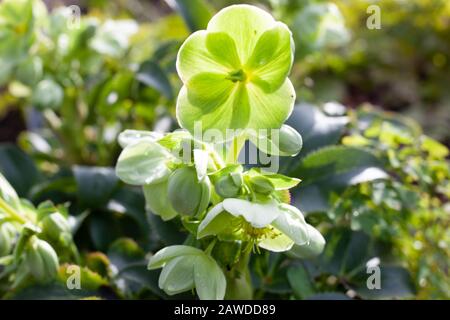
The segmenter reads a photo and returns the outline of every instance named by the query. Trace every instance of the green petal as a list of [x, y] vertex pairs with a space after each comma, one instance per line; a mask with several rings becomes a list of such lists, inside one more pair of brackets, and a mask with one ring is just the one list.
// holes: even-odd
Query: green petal
[[309, 236], [307, 224], [301, 212], [296, 208], [290, 205], [285, 204], [281, 204], [280, 209], [282, 213], [272, 222], [272, 225], [286, 235], [296, 243], [294, 244], [302, 245], [308, 243], [309, 239]]
[[116, 174], [121, 180], [129, 184], [136, 185], [142, 185], [146, 184], [157, 183], [167, 178], [167, 177], [170, 172], [166, 165], [167, 162], [174, 157], [163, 147], [157, 143], [145, 140], [144, 140], [134, 144], [130, 145], [123, 150], [119, 157], [116, 167]]
[[226, 101], [229, 100], [231, 92], [235, 85], [232, 81], [226, 80], [226, 76], [221, 74], [207, 72], [198, 74], [192, 77], [186, 84], [188, 91], [188, 99], [191, 104], [201, 110], [204, 115], [215, 111], [219, 107], [225, 104]]
[[283, 123], [289, 116], [292, 112], [296, 96], [295, 91], [289, 79], [286, 79], [283, 85], [277, 90], [271, 93], [266, 93], [257, 85], [250, 83], [247, 84], [247, 89], [249, 102], [251, 113], [250, 118], [250, 122], [247, 127], [255, 130], [264, 129], [277, 129], [281, 127]]
[[287, 26], [282, 23], [278, 22], [276, 27], [266, 31], [262, 34], [257, 43], [251, 56], [247, 62], [245, 68], [251, 72], [251, 81], [258, 85], [266, 92], [272, 92], [279, 88], [284, 82], [290, 71], [293, 60], [293, 44], [292, 35]]
[[323, 251], [325, 244], [325, 240], [319, 231], [310, 225], [307, 225], [309, 236], [310, 238], [308, 243], [303, 245], [294, 245], [289, 253], [295, 257], [305, 259], [311, 258], [318, 255]]
[[177, 216], [178, 214], [172, 207], [169, 202], [168, 195], [168, 180], [155, 184], [147, 185], [143, 185], [143, 190], [146, 202], [146, 209], [157, 215], [161, 216], [161, 217], [165, 222]]
[[234, 217], [230, 214], [224, 210], [223, 205], [224, 204], [220, 203], [215, 206], [208, 212], [206, 216], [200, 224], [197, 231], [197, 238], [199, 239], [209, 235], [218, 235], [224, 233], [228, 230], [233, 231], [230, 230], [232, 226], [231, 221]]
[[[179, 93], [177, 103], [177, 118], [181, 126], [193, 133], [195, 124], [198, 120], [204, 133], [207, 129], [216, 129], [220, 135], [217, 138], [216, 142], [221, 142], [226, 140], [226, 135], [227, 129], [242, 129], [247, 127], [250, 120], [250, 109], [247, 90], [243, 84], [234, 84], [230, 80], [228, 82], [233, 84], [232, 88], [223, 104], [219, 105], [212, 100], [204, 97], [200, 99], [191, 98], [196, 97], [184, 86]], [[212, 91], [211, 87], [205, 86], [205, 91]], [[199, 104], [202, 100], [205, 104]]]
[[262, 228], [268, 225], [274, 221], [280, 215], [280, 211], [276, 202], [272, 201], [264, 204], [260, 203], [253, 203], [249, 201], [239, 199], [230, 198], [223, 200], [223, 206], [225, 210], [235, 216], [241, 216], [255, 228]]
[[188, 255], [196, 255], [203, 254], [203, 251], [196, 248], [190, 246], [180, 245], [176, 245], [164, 248], [163, 248], [150, 258], [148, 266], [148, 270], [157, 269], [163, 267], [167, 262], [179, 256]]
[[221, 64], [219, 60], [207, 49], [206, 40], [207, 42], [208, 33], [204, 30], [193, 33], [193, 34], [188, 37], [181, 47], [178, 53], [176, 65], [178, 74], [184, 83], [185, 83], [192, 77], [200, 73], [210, 72], [215, 73], [227, 74], [230, 69], [226, 66]]
[[217, 264], [215, 260], [208, 256], [204, 255], [200, 256], [197, 256], [195, 261], [194, 272], [195, 285], [196, 289], [198, 295], [201, 300], [221, 300], [224, 298], [226, 289], [226, 279], [221, 269]]
[[209, 32], [206, 37], [206, 46], [211, 55], [222, 65], [227, 67], [231, 70], [235, 70], [241, 67], [241, 63], [238, 56], [235, 43], [233, 39], [229, 35], [224, 32]]
[[264, 249], [275, 252], [282, 252], [290, 250], [293, 246], [294, 245], [294, 241], [283, 233], [275, 228], [267, 235], [267, 237], [266, 238], [258, 243], [258, 246]]
[[235, 42], [240, 61], [247, 61], [251, 55], [256, 44], [259, 38], [265, 31], [274, 27], [276, 23], [270, 14], [265, 11], [254, 6], [246, 5], [232, 5], [218, 12], [210, 21], [207, 28], [208, 32], [223, 32], [228, 34]]
[[159, 287], [163, 290], [169, 295], [174, 295], [186, 291], [191, 290], [194, 286], [194, 263], [197, 257], [193, 256], [183, 256], [175, 258], [167, 263], [164, 267], [160, 275], [159, 280]]

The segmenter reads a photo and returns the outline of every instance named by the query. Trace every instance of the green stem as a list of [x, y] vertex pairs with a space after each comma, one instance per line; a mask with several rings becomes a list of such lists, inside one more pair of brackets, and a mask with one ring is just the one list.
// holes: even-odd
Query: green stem
[[227, 157], [226, 162], [232, 164], [237, 163], [238, 157], [241, 150], [244, 146], [247, 139], [246, 135], [244, 134], [240, 134], [233, 139], [227, 153]]
[[227, 288], [226, 292], [225, 299], [230, 300], [251, 300], [253, 297], [253, 289], [251, 281], [250, 272], [248, 267], [250, 258], [251, 251], [247, 251], [242, 253], [238, 263], [229, 271], [225, 273], [227, 280]]
[[211, 255], [211, 253], [217, 241], [217, 240], [215, 237], [210, 243], [206, 249], [205, 248], [205, 252], [207, 255]]
[[14, 220], [21, 223], [25, 223], [28, 221], [18, 213], [5, 201], [0, 197], [0, 208]]

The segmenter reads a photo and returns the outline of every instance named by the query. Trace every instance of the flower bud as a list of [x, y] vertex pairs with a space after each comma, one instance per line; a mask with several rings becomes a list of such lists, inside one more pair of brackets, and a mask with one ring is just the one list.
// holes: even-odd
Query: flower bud
[[209, 179], [205, 178], [202, 182], [198, 180], [195, 168], [191, 167], [183, 167], [175, 170], [169, 178], [168, 185], [168, 195], [169, 201], [172, 206], [179, 214], [194, 215], [205, 210], [209, 203], [210, 193], [210, 184]]
[[249, 181], [252, 189], [256, 192], [261, 194], [265, 194], [266, 195], [272, 193], [275, 189], [275, 188], [272, 182], [267, 178], [263, 176], [252, 176]]
[[5, 222], [5, 223], [0, 224], [0, 257], [2, 257], [11, 253], [15, 236], [17, 232], [13, 225], [9, 222]]
[[302, 148], [303, 142], [301, 135], [297, 131], [291, 127], [287, 125], [283, 125], [280, 129], [279, 136], [279, 149], [281, 155], [291, 155], [293, 156], [298, 154]]
[[51, 239], [56, 241], [60, 241], [61, 239], [65, 239], [70, 238], [71, 232], [70, 226], [66, 218], [62, 214], [58, 212], [54, 212], [45, 217], [42, 221], [43, 232]]
[[39, 281], [44, 282], [54, 279], [57, 274], [59, 266], [59, 262], [58, 257], [56, 253], [51, 245], [45, 241], [34, 236], [31, 237], [27, 247], [25, 251], [25, 262], [29, 272]]
[[217, 180], [215, 184], [215, 190], [217, 194], [224, 198], [232, 198], [237, 197], [240, 191], [242, 183], [243, 182], [238, 179], [234, 179], [231, 175], [224, 175]]

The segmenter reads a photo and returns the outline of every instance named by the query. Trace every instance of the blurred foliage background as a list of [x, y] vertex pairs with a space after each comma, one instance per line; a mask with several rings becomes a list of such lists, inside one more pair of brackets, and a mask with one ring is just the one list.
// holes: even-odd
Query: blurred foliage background
[[[388, 299], [393, 298], [450, 299], [450, 186], [449, 182], [450, 110], [450, 3], [446, 0], [334, 0], [262, 0], [246, 2], [263, 7], [291, 28], [296, 45], [296, 56], [291, 78], [297, 93], [297, 105], [288, 123], [299, 131], [304, 139], [304, 148], [298, 157], [282, 160], [282, 171], [303, 180], [292, 196], [292, 201], [327, 238], [325, 252], [316, 260], [294, 254], [262, 254], [252, 261], [252, 277], [256, 298], [311, 299]], [[118, 153], [117, 134], [125, 129], [141, 129], [165, 132], [176, 128], [174, 117], [175, 100], [181, 83], [176, 74], [175, 63], [178, 47], [191, 32], [204, 28], [214, 12], [228, 5], [243, 2], [228, 0], [169, 0], [165, 1], [123, 0], [48, 1], [18, 0], [0, 4], [0, 171], [21, 197], [36, 205], [46, 200], [66, 207], [68, 215], [77, 219], [78, 227], [72, 232], [82, 258], [62, 260], [58, 279], [48, 284], [33, 280], [13, 287], [0, 262], [0, 295], [5, 297], [66, 298], [93, 296], [131, 298], [167, 298], [157, 286], [157, 273], [146, 271], [145, 253], [154, 251], [165, 245], [182, 243], [186, 235], [184, 226], [165, 222], [145, 210], [141, 192], [118, 182], [113, 169]], [[79, 292], [68, 291], [63, 287], [67, 265], [81, 264], [89, 285]], [[382, 290], [367, 290], [367, 263], [382, 267]], [[368, 29], [366, 20], [374, 13], [367, 10], [370, 5], [380, 6], [381, 29]], [[68, 25], [69, 11], [60, 6], [78, 5], [81, 11], [79, 27]]]

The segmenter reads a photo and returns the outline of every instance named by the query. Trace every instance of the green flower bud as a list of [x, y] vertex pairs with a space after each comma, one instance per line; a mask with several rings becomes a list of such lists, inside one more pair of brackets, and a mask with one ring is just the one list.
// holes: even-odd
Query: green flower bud
[[266, 195], [272, 193], [275, 189], [275, 188], [272, 182], [267, 178], [263, 176], [254, 176], [249, 179], [249, 182], [251, 186], [251, 187], [255, 192]]
[[215, 184], [215, 190], [217, 194], [224, 198], [232, 198], [237, 197], [240, 191], [242, 184], [242, 180], [237, 179], [230, 175], [224, 175], [217, 180]]
[[209, 203], [210, 195], [210, 182], [207, 178], [202, 181], [198, 181], [196, 170], [192, 167], [183, 167], [176, 170], [170, 175], [168, 183], [168, 197], [171, 205], [179, 214], [194, 215], [203, 211], [206, 209]]
[[42, 221], [43, 232], [51, 239], [57, 241], [64, 239], [69, 239], [71, 235], [71, 231], [70, 226], [66, 218], [62, 214], [58, 212], [54, 212], [45, 217]]
[[15, 237], [17, 232], [13, 225], [9, 222], [5, 222], [5, 223], [0, 224], [0, 257], [2, 257], [11, 253]]
[[295, 155], [299, 153], [303, 145], [303, 141], [301, 136], [296, 130], [289, 126], [284, 125], [280, 128], [279, 137], [279, 146], [280, 154], [285, 155]]
[[51, 280], [55, 278], [57, 274], [59, 266], [59, 262], [58, 257], [56, 253], [51, 245], [45, 241], [34, 236], [31, 237], [27, 247], [25, 251], [25, 260], [24, 260], [29, 272], [40, 282], [46, 282]]
[[295, 156], [301, 151], [303, 144], [302, 138], [300, 134], [293, 128], [287, 125], [283, 124], [278, 132], [272, 132], [269, 136], [265, 135], [250, 135], [250, 140], [257, 146], [259, 150], [271, 155], [286, 156]]

